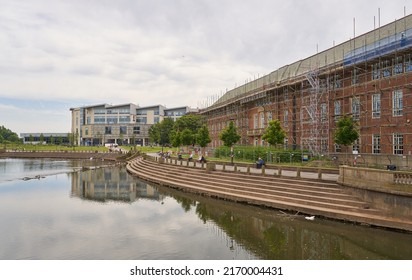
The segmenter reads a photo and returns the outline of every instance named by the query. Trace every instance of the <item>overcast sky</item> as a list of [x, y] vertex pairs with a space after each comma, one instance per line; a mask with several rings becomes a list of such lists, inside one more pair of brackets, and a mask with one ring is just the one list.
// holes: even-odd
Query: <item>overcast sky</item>
[[209, 97], [223, 93], [250, 80], [269, 73], [285, 65], [307, 57], [352, 38], [354, 33], [353, 19], [355, 18], [355, 36], [369, 31], [379, 24], [384, 25], [411, 13], [412, 5], [402, 0], [314, 0], [308, 1], [282, 0], [83, 0], [0, 0], [0, 124], [18, 133], [27, 132], [70, 132], [70, 108], [105, 103], [114, 104], [133, 103], [145, 106], [161, 104], [167, 107], [185, 106], [198, 107]]

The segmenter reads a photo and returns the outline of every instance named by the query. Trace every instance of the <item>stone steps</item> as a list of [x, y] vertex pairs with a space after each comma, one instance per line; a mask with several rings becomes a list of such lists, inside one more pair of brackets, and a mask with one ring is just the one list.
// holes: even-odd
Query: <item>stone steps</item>
[[267, 176], [218, 171], [207, 172], [203, 169], [149, 161], [138, 158], [128, 163], [127, 168], [130, 173], [147, 180], [158, 184], [213, 197], [263, 206], [271, 207], [283, 210], [296, 211], [300, 213], [356, 222], [403, 229], [412, 230], [412, 222], [399, 220], [388, 216], [386, 211], [374, 208], [356, 196], [347, 192], [336, 183], [330, 182], [323, 182], [309, 179], [283, 178], [272, 176]]
[[[133, 165], [134, 169], [141, 175], [145, 175], [160, 182], [167, 181], [176, 185], [183, 184], [189, 184], [191, 188], [201, 189], [202, 191], [214, 194], [224, 193], [232, 195], [238, 195], [262, 199], [277, 201], [284, 203], [287, 202], [300, 205], [323, 207], [338, 209], [343, 209], [347, 211], [356, 211], [365, 208], [365, 204], [352, 196], [345, 194], [335, 185], [334, 190], [329, 182], [328, 192], [322, 192], [322, 187], [318, 187], [316, 191], [301, 190], [305, 186], [297, 180], [289, 179], [282, 180], [283, 190], [277, 190], [278, 186], [271, 182], [270, 186], [263, 184], [259, 181], [254, 181], [248, 184], [242, 181], [241, 184], [232, 182], [241, 182], [238, 180], [232, 180], [230, 174], [220, 174], [227, 177], [219, 180], [214, 174], [208, 174], [203, 171], [202, 177], [202, 170], [198, 170], [190, 168], [183, 168], [178, 167], [178, 173], [175, 166], [165, 164], [159, 165], [150, 162], [136, 161]], [[288, 182], [292, 186], [288, 189], [283, 186]], [[366, 209], [370, 212], [374, 211], [371, 209]], [[332, 189], [336, 193], [331, 193]], [[295, 187], [299, 186], [300, 190]]]

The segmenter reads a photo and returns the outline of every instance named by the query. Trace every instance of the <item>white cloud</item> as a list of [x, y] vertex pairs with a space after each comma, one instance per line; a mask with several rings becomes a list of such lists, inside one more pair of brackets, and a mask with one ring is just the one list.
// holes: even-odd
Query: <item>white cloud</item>
[[[163, 104], [170, 107], [185, 105], [196, 107], [206, 97], [222, 93], [255, 77], [264, 75], [285, 65], [331, 47], [348, 39], [353, 36], [353, 18], [356, 17], [356, 35], [369, 31], [378, 23], [378, 8], [381, 8], [381, 26], [403, 16], [405, 7], [410, 9], [404, 0], [370, 2], [365, 0], [341, 1], [333, 0], [293, 1], [245, 1], [223, 0], [193, 1], [185, 0], [165, 1], [159, 0], [135, 1], [131, 0], [113, 1], [66, 1], [36, 0], [30, 1], [0, 0], [0, 84], [0, 103], [2, 97], [26, 100], [72, 100], [66, 112], [69, 117], [69, 107], [88, 102], [97, 103], [120, 103], [131, 102], [146, 106], [154, 104]], [[55, 122], [55, 131], [63, 125]], [[4, 113], [0, 113], [0, 120], [6, 119]]]

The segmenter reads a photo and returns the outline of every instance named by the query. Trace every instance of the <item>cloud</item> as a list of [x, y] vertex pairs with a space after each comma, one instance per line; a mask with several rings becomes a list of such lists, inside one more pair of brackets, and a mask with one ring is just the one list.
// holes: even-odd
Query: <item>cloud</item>
[[[58, 1], [44, 0], [22, 1], [1, 0], [0, 19], [0, 97], [34, 100], [68, 99], [71, 104], [65, 111], [69, 117], [69, 108], [79, 104], [110, 103], [117, 104], [131, 102], [145, 106], [161, 104], [171, 107], [186, 105], [194, 107], [209, 96], [223, 93], [250, 80], [271, 72], [285, 65], [307, 57], [353, 37], [353, 18], [356, 18], [356, 35], [369, 31], [377, 24], [377, 8], [381, 8], [381, 26], [403, 16], [407, 1], [341, 1], [334, 0], [296, 1], [257, 1], [212, 0], [194, 1], [184, 0], [166, 1], [158, 0], [136, 1], [130, 0], [108, 1]], [[62, 126], [56, 122], [55, 130]]]

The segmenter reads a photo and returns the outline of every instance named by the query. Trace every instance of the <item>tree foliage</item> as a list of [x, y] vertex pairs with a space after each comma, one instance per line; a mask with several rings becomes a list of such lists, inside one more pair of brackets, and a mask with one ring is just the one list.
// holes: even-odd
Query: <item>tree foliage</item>
[[269, 125], [266, 130], [262, 137], [262, 139], [266, 141], [271, 145], [281, 144], [283, 143], [286, 136], [286, 133], [282, 128], [279, 120], [273, 120], [269, 122]]
[[171, 132], [173, 128], [174, 124], [174, 123], [173, 119], [167, 118], [158, 123], [157, 123], [151, 126], [149, 130], [149, 137], [152, 142], [159, 144], [163, 146], [169, 144], [171, 144]]
[[194, 134], [190, 129], [186, 128], [181, 132], [181, 144], [186, 146], [193, 145], [195, 140]]
[[231, 147], [240, 140], [241, 136], [237, 133], [237, 129], [233, 121], [230, 121], [229, 126], [227, 127], [220, 133], [219, 138], [219, 139], [223, 141], [224, 145], [224, 146]]
[[189, 129], [194, 135], [205, 123], [204, 119], [202, 116], [198, 115], [193, 115], [189, 114], [183, 116], [176, 120], [175, 124], [174, 125], [174, 129], [181, 132], [186, 129]]
[[196, 136], [196, 142], [200, 147], [205, 148], [211, 141], [210, 134], [208, 129], [206, 125], [203, 125], [198, 131], [197, 135]]
[[9, 129], [3, 126], [0, 126], [0, 143], [10, 142], [11, 143], [16, 143], [20, 142], [20, 140], [17, 134]]
[[335, 143], [346, 146], [353, 144], [359, 137], [359, 133], [355, 122], [351, 117], [346, 116], [342, 118], [337, 122], [337, 128], [334, 134], [334, 137]]

